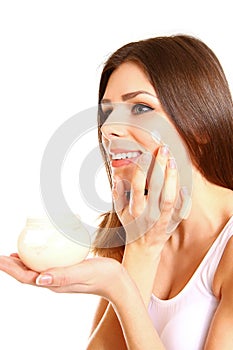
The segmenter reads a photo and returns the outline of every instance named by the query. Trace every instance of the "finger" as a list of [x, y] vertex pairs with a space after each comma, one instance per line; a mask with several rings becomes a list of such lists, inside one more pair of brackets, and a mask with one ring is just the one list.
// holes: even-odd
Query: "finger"
[[40, 286], [51, 286], [64, 287], [69, 286], [75, 284], [87, 284], [89, 277], [93, 272], [91, 268], [92, 265], [87, 262], [92, 259], [87, 259], [77, 264], [73, 265], [64, 267], [54, 268], [49, 269], [43, 272], [38, 276], [36, 280], [36, 284]]
[[179, 196], [172, 211], [172, 216], [167, 227], [167, 233], [171, 233], [175, 230], [182, 220], [187, 219], [191, 210], [192, 202], [191, 198], [186, 187], [182, 187], [179, 192]]
[[14, 257], [19, 258], [19, 257], [18, 253], [13, 253], [9, 255], [11, 256], [9, 257]]
[[1, 270], [17, 280], [22, 283], [33, 284], [35, 284], [35, 281], [39, 273], [38, 273], [27, 268], [22, 262], [17, 259], [5, 256], [1, 256], [0, 259], [0, 270]]
[[156, 156], [154, 167], [151, 176], [148, 191], [148, 217], [153, 221], [159, 218], [160, 214], [160, 202], [162, 190], [164, 183], [165, 176], [167, 163], [169, 155], [169, 151], [168, 147], [164, 144], [159, 150], [157, 157]]
[[162, 192], [161, 212], [160, 219], [160, 224], [166, 232], [167, 233], [172, 233], [179, 223], [179, 221], [175, 220], [173, 220], [173, 216], [175, 204], [177, 196], [177, 168], [176, 163], [174, 158], [170, 158], [167, 165], [164, 186]]
[[138, 159], [136, 168], [134, 172], [131, 184], [131, 190], [129, 204], [129, 211], [131, 215], [135, 218], [139, 216], [143, 213], [145, 206], [145, 193], [148, 171], [152, 160], [152, 156], [149, 152], [141, 155]]
[[188, 190], [186, 187], [182, 187], [180, 191], [180, 194], [182, 202], [181, 208], [179, 210], [179, 217], [182, 221], [182, 219], [187, 219], [190, 213], [192, 204], [191, 196], [189, 195]]
[[177, 196], [177, 187], [178, 175], [176, 162], [174, 158], [170, 158], [168, 161], [166, 169], [166, 174], [163, 188], [161, 198], [161, 210], [164, 211], [171, 211], [174, 207]]
[[51, 286], [45, 285], [40, 287], [49, 289], [50, 290], [57, 293], [81, 293], [90, 294], [94, 294], [92, 290], [88, 284], [79, 283], [75, 283], [73, 284], [69, 284], [61, 286], [54, 286], [56, 285]]
[[118, 177], [114, 177], [113, 182], [112, 194], [114, 207], [116, 212], [120, 214], [121, 214], [122, 211], [128, 204], [126, 196], [125, 189], [127, 187], [125, 183], [126, 180], [123, 180]]

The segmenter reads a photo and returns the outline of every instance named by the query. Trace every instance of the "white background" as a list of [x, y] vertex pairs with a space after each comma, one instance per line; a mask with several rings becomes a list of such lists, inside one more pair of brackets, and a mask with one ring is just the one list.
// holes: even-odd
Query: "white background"
[[[232, 64], [233, 60], [232, 39], [232, 18], [231, 1], [198, 0], [191, 2], [183, 0], [172, 1], [110, 1], [104, 0], [96, 1], [24, 0], [0, 1], [0, 115], [1, 119], [0, 136], [1, 166], [0, 196], [1, 214], [0, 255], [6, 255], [16, 251], [16, 241], [28, 215], [37, 215], [43, 210], [40, 197], [39, 181], [40, 161], [45, 147], [53, 132], [67, 119], [82, 110], [94, 106], [97, 102], [98, 81], [102, 65], [108, 55], [119, 47], [128, 42], [154, 36], [181, 33], [191, 34], [205, 41], [215, 51], [223, 66], [231, 87], [233, 86]], [[17, 349], [85, 349], [85, 343], [97, 298], [93, 296], [77, 295], [61, 295], [30, 286], [22, 285], [0, 271], [0, 348], [6, 350]]]

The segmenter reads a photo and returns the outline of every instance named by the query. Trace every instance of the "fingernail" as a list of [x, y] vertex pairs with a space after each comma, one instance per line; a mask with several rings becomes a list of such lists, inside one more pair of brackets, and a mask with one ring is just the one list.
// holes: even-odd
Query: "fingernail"
[[169, 161], [169, 167], [172, 169], [176, 169], [177, 165], [176, 167], [176, 162], [174, 158], [170, 158]]
[[161, 147], [161, 154], [164, 156], [168, 155], [169, 151], [169, 149], [167, 145], [165, 145]]
[[53, 280], [52, 276], [48, 274], [44, 274], [46, 275], [39, 275], [36, 280], [36, 284], [39, 285], [51, 285], [53, 281]]

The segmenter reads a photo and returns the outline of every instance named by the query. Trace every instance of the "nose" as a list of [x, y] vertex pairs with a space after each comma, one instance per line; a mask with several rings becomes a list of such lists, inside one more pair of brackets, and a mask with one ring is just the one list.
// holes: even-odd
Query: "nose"
[[102, 134], [106, 139], [110, 139], [118, 137], [123, 137], [127, 135], [127, 133], [125, 130], [125, 126], [117, 122], [113, 123], [108, 123], [106, 122], [102, 125], [101, 130]]
[[120, 117], [118, 112], [117, 114], [115, 111], [112, 111], [109, 115], [108, 117], [101, 127], [101, 131], [103, 136], [107, 139], [109, 140], [110, 139], [118, 137], [126, 137], [128, 133], [126, 121], [124, 120], [123, 122], [122, 113]]

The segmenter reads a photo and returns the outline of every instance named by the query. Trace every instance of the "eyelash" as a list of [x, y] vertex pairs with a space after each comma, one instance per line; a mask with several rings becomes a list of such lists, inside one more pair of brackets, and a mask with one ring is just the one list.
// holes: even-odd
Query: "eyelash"
[[[154, 110], [153, 108], [145, 104], [141, 103], [137, 103], [136, 105], [135, 103], [131, 110], [132, 114], [135, 115], [140, 115], [148, 112]], [[113, 110], [114, 109], [109, 109], [105, 111], [102, 110], [102, 107], [101, 109], [101, 113], [104, 120], [105, 122], [106, 120]], [[138, 107], [142, 108], [141, 109], [141, 111], [137, 111]], [[146, 107], [146, 111], [144, 110]]]
[[[148, 105], [141, 103], [137, 103], [139, 104], [135, 104], [132, 108], [132, 110], [133, 114], [138, 115], [145, 113], [146, 113], [153, 110], [153, 108], [148, 106]], [[141, 109], [141, 111], [136, 112], [136, 111], [139, 106]], [[146, 108], [148, 110], [144, 111], [146, 110], [142, 110]]]

